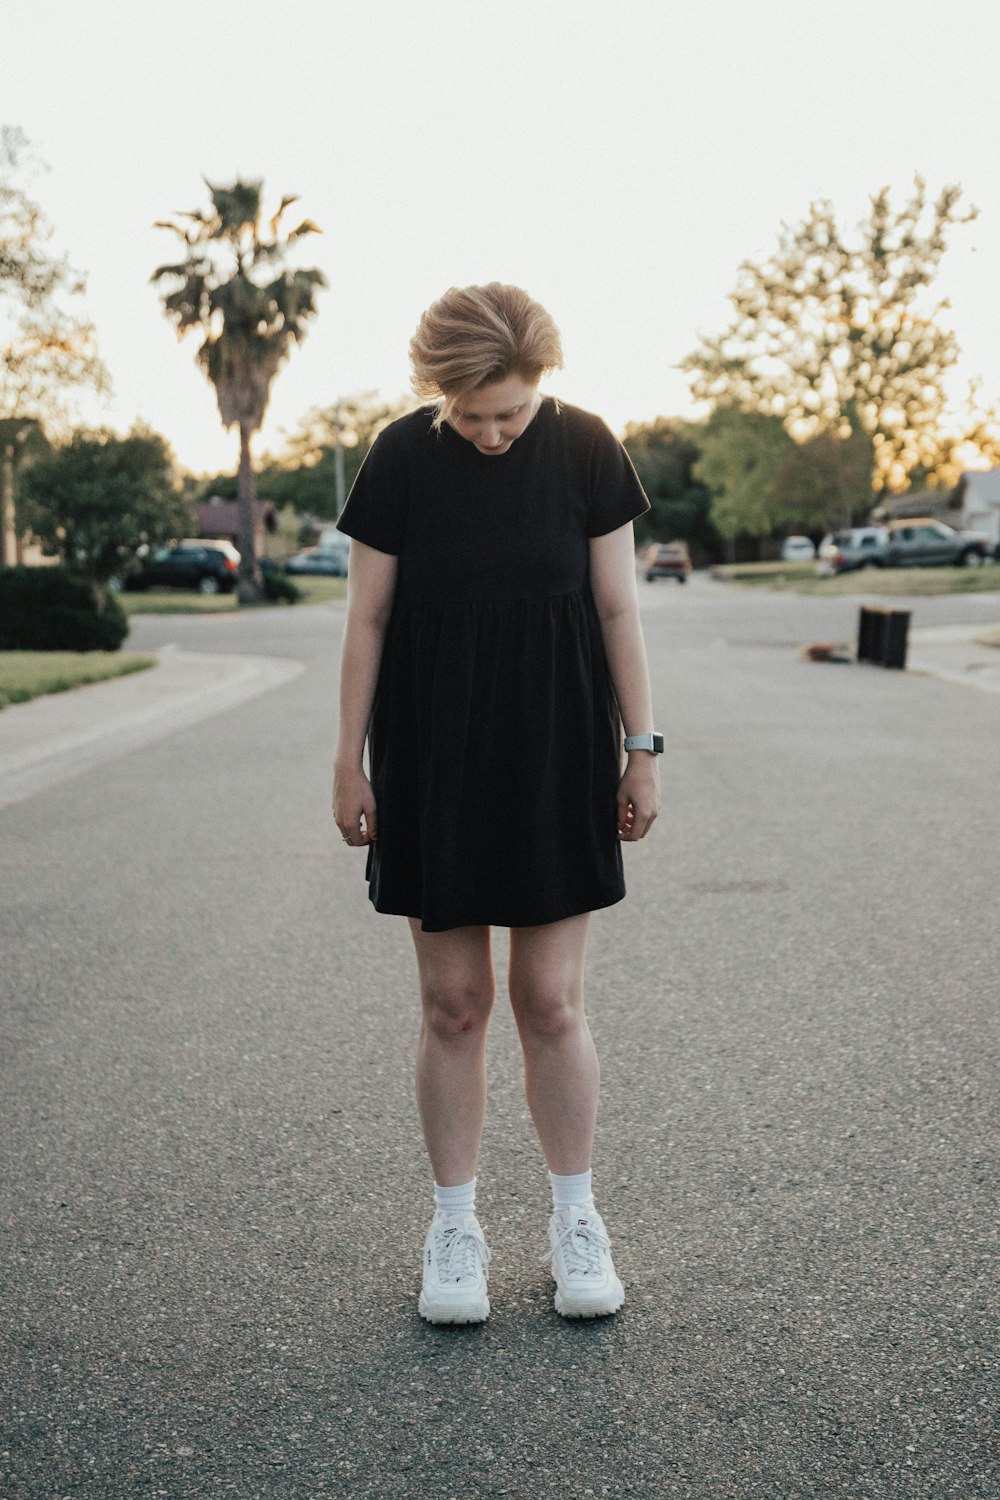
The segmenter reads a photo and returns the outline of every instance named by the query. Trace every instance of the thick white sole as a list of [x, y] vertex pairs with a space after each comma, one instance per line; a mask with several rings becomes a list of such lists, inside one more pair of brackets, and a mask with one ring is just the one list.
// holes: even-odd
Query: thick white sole
[[478, 1323], [486, 1321], [490, 1312], [490, 1305], [488, 1297], [458, 1301], [443, 1300], [437, 1304], [421, 1292], [418, 1304], [419, 1315], [430, 1323], [462, 1325]]
[[562, 1316], [569, 1319], [586, 1319], [612, 1315], [620, 1310], [625, 1300], [624, 1289], [620, 1281], [616, 1279], [615, 1283], [600, 1294], [587, 1297], [564, 1297], [558, 1287], [555, 1296], [555, 1309]]

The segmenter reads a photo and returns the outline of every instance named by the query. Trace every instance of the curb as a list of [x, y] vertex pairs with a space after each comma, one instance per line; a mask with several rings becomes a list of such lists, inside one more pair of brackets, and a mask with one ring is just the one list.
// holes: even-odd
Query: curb
[[980, 644], [976, 637], [989, 626], [982, 623], [973, 626], [946, 626], [922, 629], [910, 634], [911, 648], [907, 666], [908, 671], [992, 693], [1000, 693], [1000, 648]]
[[303, 663], [289, 659], [185, 652], [168, 645], [154, 653], [158, 664], [145, 671], [12, 705], [0, 715], [0, 808], [15, 804], [91, 769], [237, 705], [294, 679], [305, 670]]

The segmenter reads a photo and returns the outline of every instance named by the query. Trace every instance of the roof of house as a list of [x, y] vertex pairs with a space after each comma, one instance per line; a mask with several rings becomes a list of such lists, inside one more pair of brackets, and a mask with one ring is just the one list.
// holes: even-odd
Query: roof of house
[[883, 520], [922, 518], [944, 513], [953, 508], [957, 503], [953, 492], [945, 490], [926, 490], [892, 493], [885, 496], [873, 514]]
[[[205, 536], [219, 535], [237, 535], [239, 528], [239, 502], [225, 500], [217, 496], [212, 496], [207, 500], [196, 505], [195, 510], [198, 520], [200, 533]], [[268, 531], [274, 531], [278, 523], [277, 512], [274, 503], [268, 500], [258, 500], [253, 503], [254, 527], [264, 526]]]

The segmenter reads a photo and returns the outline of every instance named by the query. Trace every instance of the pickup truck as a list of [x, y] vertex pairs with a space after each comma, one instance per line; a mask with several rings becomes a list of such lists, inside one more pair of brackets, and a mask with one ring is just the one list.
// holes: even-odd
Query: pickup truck
[[886, 528], [887, 536], [880, 560], [880, 566], [906, 567], [944, 565], [961, 566], [978, 566], [992, 556], [990, 540], [981, 533], [956, 530], [929, 517], [890, 522]]

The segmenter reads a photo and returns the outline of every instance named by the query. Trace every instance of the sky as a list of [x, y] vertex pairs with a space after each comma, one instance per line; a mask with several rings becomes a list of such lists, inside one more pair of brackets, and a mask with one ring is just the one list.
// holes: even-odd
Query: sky
[[939, 283], [963, 352], [959, 376], [1000, 397], [1000, 134], [995, 107], [1000, 8], [990, 0], [530, 0], [300, 0], [287, 8], [257, 0], [226, 7], [201, 0], [104, 0], [89, 7], [63, 0], [4, 0], [0, 122], [20, 126], [49, 168], [33, 188], [72, 263], [88, 277], [83, 307], [94, 323], [114, 392], [106, 402], [84, 401], [79, 419], [125, 431], [138, 418], [165, 435], [183, 466], [200, 473], [236, 467], [237, 437], [221, 428], [212, 391], [162, 313], [150, 273], [174, 254], [174, 240], [153, 221], [207, 204], [204, 182], [262, 177], [269, 206], [293, 191], [324, 234], [303, 240], [295, 264], [322, 268], [330, 283], [306, 340], [277, 377], [257, 452], [275, 451], [310, 409], [370, 389], [391, 400], [408, 392], [407, 344], [422, 310], [449, 286], [497, 280], [521, 284], [550, 310], [563, 334], [566, 364], [545, 389], [601, 414], [619, 431], [627, 421], [697, 414], [679, 363], [703, 335], [723, 329], [739, 263], [771, 252], [782, 222], [798, 222], [814, 199], [831, 199], [845, 228], [864, 217], [870, 195], [889, 183], [901, 204], [919, 171], [932, 191], [959, 182], [980, 218], [954, 233]]

